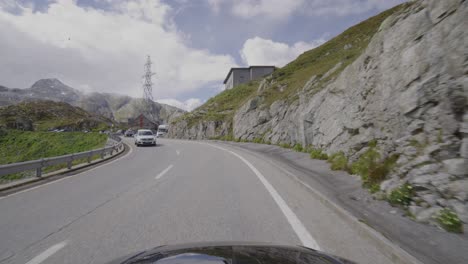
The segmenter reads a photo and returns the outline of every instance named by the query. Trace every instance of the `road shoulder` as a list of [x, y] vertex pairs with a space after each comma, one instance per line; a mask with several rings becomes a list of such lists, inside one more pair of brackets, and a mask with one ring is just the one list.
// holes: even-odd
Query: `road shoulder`
[[460, 235], [445, 232], [435, 227], [417, 223], [404, 216], [405, 212], [390, 206], [387, 202], [374, 200], [371, 195], [360, 187], [360, 180], [343, 172], [331, 171], [325, 161], [311, 160], [307, 153], [300, 153], [274, 146], [250, 143], [220, 142], [219, 143], [250, 152], [257, 155], [268, 159], [274, 164], [285, 169], [316, 192], [316, 196], [340, 215], [347, 218], [352, 217], [359, 225], [354, 224], [363, 230], [368, 235], [383, 241], [391, 242], [395, 247], [392, 251], [397, 259], [405, 256], [402, 252], [398, 253], [398, 249], [401, 248], [424, 263], [468, 263], [468, 256], [466, 249], [468, 245], [467, 234]]

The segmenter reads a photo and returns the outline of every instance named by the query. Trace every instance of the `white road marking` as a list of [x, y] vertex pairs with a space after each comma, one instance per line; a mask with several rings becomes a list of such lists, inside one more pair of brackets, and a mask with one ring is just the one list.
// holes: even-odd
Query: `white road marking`
[[130, 155], [133, 151], [133, 147], [129, 144], [128, 145], [130, 149], [128, 153], [123, 156], [109, 162], [102, 164], [90, 169], [77, 174], [71, 175], [73, 176], [66, 177], [56, 180], [30, 188], [7, 195], [0, 197], [0, 200], [19, 194], [37, 189], [52, 184], [57, 183], [64, 180], [70, 179], [76, 176], [78, 176], [85, 173], [88, 173], [104, 166], [106, 166], [118, 161]]
[[176, 150], [176, 154], [179, 155], [180, 155], [180, 154], [179, 150]]
[[67, 245], [68, 241], [64, 241], [62, 242], [57, 244], [49, 248], [26, 263], [27, 264], [39, 264], [46, 260], [48, 258], [56, 253]]
[[287, 219], [289, 223], [304, 246], [318, 250], [321, 250], [318, 244], [305, 227], [293, 211], [289, 207], [284, 200], [274, 188], [258, 170], [248, 161], [240, 155], [236, 153], [225, 148], [207, 143], [205, 143], [211, 146], [228, 152], [239, 158], [241, 160], [249, 167], [263, 184], [272, 197], [279, 207]]
[[174, 166], [172, 164], [164, 170], [155, 177], [156, 180], [161, 178], [165, 174]]

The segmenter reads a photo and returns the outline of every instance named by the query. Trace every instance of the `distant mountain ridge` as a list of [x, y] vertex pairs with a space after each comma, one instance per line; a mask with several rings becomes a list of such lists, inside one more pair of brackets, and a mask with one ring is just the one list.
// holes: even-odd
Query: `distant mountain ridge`
[[[71, 105], [80, 107], [89, 112], [101, 115], [119, 122], [125, 122], [130, 118], [134, 118], [144, 111], [142, 98], [134, 98], [127, 96], [109, 93], [101, 93], [95, 92], [88, 94], [82, 92], [63, 83], [54, 77], [49, 79], [41, 79], [36, 82], [29, 88], [22, 89], [16, 88], [10, 88], [0, 85], [0, 107], [15, 104], [26, 101], [47, 100], [69, 103]], [[152, 106], [153, 116], [162, 123], [168, 123], [173, 119], [185, 113], [185, 111], [176, 107], [171, 106], [154, 102]]]
[[85, 130], [103, 130], [116, 123], [112, 120], [97, 114], [88, 112], [79, 107], [73, 106], [65, 102], [60, 102], [48, 100], [37, 100], [33, 101], [25, 101], [17, 104], [6, 106], [0, 108], [0, 127], [30, 131], [46, 131], [54, 129]]

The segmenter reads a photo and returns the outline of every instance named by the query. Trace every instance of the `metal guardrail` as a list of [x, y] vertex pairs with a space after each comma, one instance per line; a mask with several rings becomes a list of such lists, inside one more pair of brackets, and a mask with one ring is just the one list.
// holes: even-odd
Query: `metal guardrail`
[[121, 138], [116, 135], [109, 135], [109, 138], [115, 143], [111, 146], [108, 146], [103, 148], [60, 156], [40, 159], [36, 160], [22, 162], [3, 165], [0, 165], [0, 177], [6, 175], [26, 171], [32, 170], [36, 170], [36, 177], [41, 177], [43, 168], [48, 166], [60, 164], [67, 163], [67, 168], [71, 170], [73, 161], [79, 159], [87, 158], [87, 163], [91, 163], [93, 155], [100, 155], [103, 160], [107, 154], [113, 155], [115, 151], [117, 153], [122, 150], [124, 146]]

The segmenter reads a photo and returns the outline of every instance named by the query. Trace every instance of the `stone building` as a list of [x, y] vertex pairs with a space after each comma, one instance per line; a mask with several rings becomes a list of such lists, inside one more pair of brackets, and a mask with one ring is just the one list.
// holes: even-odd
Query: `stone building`
[[275, 70], [276, 66], [251, 66], [247, 68], [231, 68], [225, 79], [223, 83], [225, 84], [225, 89], [230, 89], [240, 84], [249, 82], [250, 81], [258, 79], [270, 74]]

